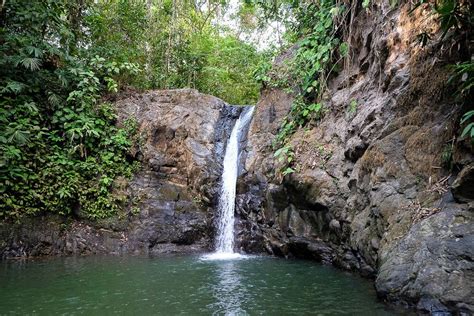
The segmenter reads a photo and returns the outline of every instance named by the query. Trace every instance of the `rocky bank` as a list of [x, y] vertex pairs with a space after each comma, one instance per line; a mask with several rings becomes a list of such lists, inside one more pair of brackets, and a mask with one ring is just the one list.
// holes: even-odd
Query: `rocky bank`
[[297, 131], [288, 142], [294, 153], [292, 168], [297, 171], [284, 177], [278, 171], [283, 164], [275, 159], [272, 143], [283, 120], [290, 110], [293, 96], [280, 89], [268, 88], [263, 92], [249, 133], [244, 170], [239, 186], [238, 209], [240, 220], [238, 233], [241, 247], [249, 252], [265, 251], [278, 255], [312, 259], [375, 278], [375, 285], [380, 296], [388, 301], [417, 308], [421, 313], [449, 312], [470, 314], [474, 312], [474, 223], [473, 180], [474, 172], [472, 142], [455, 137], [460, 115], [467, 110], [457, 106], [453, 99], [454, 89], [447, 84], [449, 73], [445, 66], [460, 56], [434, 46], [422, 48], [415, 43], [418, 30], [435, 25], [422, 10], [409, 14], [409, 3], [394, 9], [385, 1], [372, 6], [370, 10], [355, 8], [354, 26], [345, 39], [353, 49], [343, 71], [329, 80], [329, 90], [324, 101], [325, 114], [321, 120]]

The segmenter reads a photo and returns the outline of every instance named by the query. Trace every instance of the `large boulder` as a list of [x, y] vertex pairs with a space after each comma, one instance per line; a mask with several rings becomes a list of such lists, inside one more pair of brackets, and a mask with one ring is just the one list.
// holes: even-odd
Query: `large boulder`
[[393, 300], [402, 297], [404, 302], [411, 304], [417, 304], [418, 309], [428, 313], [441, 312], [452, 310], [468, 313], [474, 309], [472, 300], [474, 293], [472, 286], [474, 279], [474, 225], [472, 225], [474, 218], [474, 209], [454, 204], [449, 204], [440, 212], [412, 226], [404, 238], [398, 242], [389, 246], [381, 252], [379, 272], [376, 281], [376, 286], [379, 293]]

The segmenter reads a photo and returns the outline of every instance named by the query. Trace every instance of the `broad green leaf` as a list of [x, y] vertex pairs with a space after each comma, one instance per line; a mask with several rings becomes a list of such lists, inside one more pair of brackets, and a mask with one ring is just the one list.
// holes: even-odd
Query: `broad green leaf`
[[462, 135], [461, 133], [461, 138], [465, 137], [466, 135], [470, 134], [470, 136], [472, 136], [474, 131], [474, 122], [473, 122], [469, 124], [463, 129]]

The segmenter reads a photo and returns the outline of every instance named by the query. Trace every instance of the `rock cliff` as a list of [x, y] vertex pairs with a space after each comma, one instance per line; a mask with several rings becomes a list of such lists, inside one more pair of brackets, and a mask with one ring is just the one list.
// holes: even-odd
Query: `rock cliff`
[[109, 219], [97, 221], [89, 221], [81, 216], [80, 210], [75, 211], [76, 219], [48, 216], [41, 218], [24, 219], [21, 224], [0, 223], [0, 258], [54, 255], [105, 253], [149, 253], [206, 251], [210, 248], [214, 231], [213, 218], [219, 179], [221, 172], [225, 143], [239, 111], [217, 98], [199, 93], [195, 90], [153, 91], [141, 94], [135, 93], [116, 102], [119, 115], [118, 124], [129, 118], [137, 119], [139, 140], [132, 153], [143, 163], [141, 169], [129, 183], [124, 179], [116, 179], [115, 194], [125, 196], [129, 202], [125, 212]]
[[[294, 152], [293, 173], [283, 177], [277, 171], [281, 165], [273, 156], [272, 142], [291, 107], [293, 95], [281, 90], [269, 88], [263, 91], [249, 134], [244, 172], [240, 180], [238, 202], [240, 247], [248, 251], [267, 251], [276, 255], [309, 258], [374, 277], [378, 294], [387, 300], [415, 307], [424, 312], [451, 311], [471, 313], [474, 309], [472, 283], [474, 279], [474, 222], [472, 146], [468, 141], [456, 139], [455, 134], [462, 111], [454, 102], [453, 88], [447, 85], [449, 74], [446, 65], [457, 57], [432, 47], [423, 48], [415, 44], [417, 31], [428, 20], [420, 13], [409, 14], [409, 5], [402, 5], [395, 9], [383, 1], [372, 12], [361, 8], [355, 17], [352, 31], [346, 41], [353, 47], [349, 62], [341, 73], [329, 80], [329, 91], [324, 101], [325, 115], [320, 121], [295, 133], [288, 142]], [[446, 167], [442, 157], [447, 150], [453, 153], [452, 170]]]

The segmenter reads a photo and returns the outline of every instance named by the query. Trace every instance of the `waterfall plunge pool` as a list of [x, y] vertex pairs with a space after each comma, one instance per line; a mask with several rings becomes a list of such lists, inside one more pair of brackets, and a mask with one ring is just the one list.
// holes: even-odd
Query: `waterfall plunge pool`
[[243, 256], [236, 260], [214, 260], [201, 256], [129, 257], [90, 256], [85, 257], [53, 258], [23, 261], [5, 261], [0, 263], [0, 314], [39, 315], [77, 314], [96, 315], [114, 314], [133, 315], [321, 315], [394, 315], [394, 311], [388, 310], [386, 306], [376, 300], [376, 295], [371, 282], [354, 275], [312, 262], [268, 257]]

